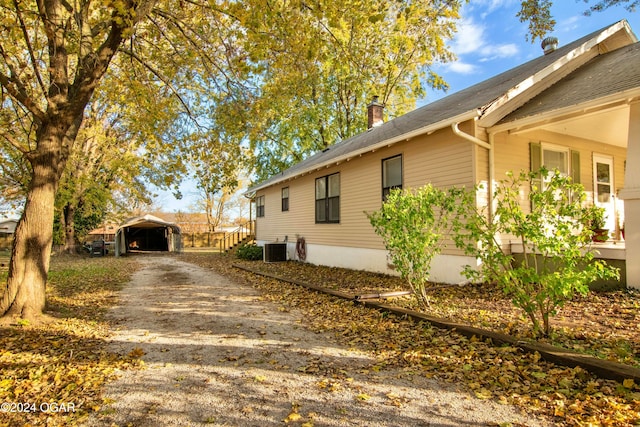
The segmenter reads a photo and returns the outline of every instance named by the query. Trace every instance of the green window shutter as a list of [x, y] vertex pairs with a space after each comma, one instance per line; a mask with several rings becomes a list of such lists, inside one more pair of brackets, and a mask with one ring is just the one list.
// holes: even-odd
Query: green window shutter
[[[576, 150], [570, 150], [570, 174], [573, 184], [581, 184], [580, 171], [580, 152]], [[574, 201], [573, 193], [570, 196], [570, 201]]]
[[[530, 172], [537, 172], [535, 178], [533, 178], [531, 184], [532, 186], [531, 191], [533, 191], [535, 186], [539, 191], [542, 187], [542, 178], [540, 172], [542, 165], [542, 151], [541, 144], [537, 142], [530, 142]], [[533, 211], [534, 207], [533, 202], [531, 202], [531, 208]]]
[[580, 172], [580, 152], [576, 150], [570, 150], [571, 162], [571, 166], [570, 173], [573, 183], [581, 183]]
[[[539, 172], [542, 166], [542, 153], [541, 144], [537, 142], [530, 142], [530, 168], [531, 172]], [[541, 188], [541, 175], [538, 173], [536, 178], [534, 178], [532, 183], [539, 188]]]

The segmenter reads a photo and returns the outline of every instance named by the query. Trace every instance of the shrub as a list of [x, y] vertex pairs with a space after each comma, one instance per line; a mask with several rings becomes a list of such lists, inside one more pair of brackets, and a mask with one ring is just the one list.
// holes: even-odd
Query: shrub
[[459, 189], [440, 190], [429, 184], [416, 190], [395, 190], [391, 192], [380, 210], [367, 215], [377, 234], [381, 236], [394, 265], [403, 278], [407, 281], [420, 304], [425, 308], [429, 306], [429, 299], [426, 289], [432, 259], [445, 247], [448, 236], [457, 222], [452, 219], [466, 211], [472, 206], [472, 194]]
[[236, 256], [241, 259], [248, 260], [263, 260], [263, 247], [252, 244], [246, 244], [239, 247], [236, 252]]
[[[597, 279], [619, 278], [618, 271], [601, 260], [594, 261], [594, 252], [590, 244], [592, 232], [590, 225], [592, 219], [601, 214], [596, 207], [583, 205], [586, 198], [582, 185], [571, 182], [571, 178], [542, 169], [536, 172], [521, 172], [518, 177], [508, 172], [508, 178], [498, 183], [493, 195], [495, 211], [492, 219], [483, 212], [472, 209], [461, 227], [463, 231], [456, 236], [456, 242], [468, 254], [474, 256], [482, 262], [479, 270], [470, 267], [466, 269], [467, 276], [471, 278], [497, 282], [512, 299], [513, 303], [524, 311], [532, 323], [534, 336], [550, 334], [549, 318], [556, 314], [558, 308], [577, 293], [586, 294], [589, 290], [588, 284]], [[522, 245], [524, 253], [521, 261], [516, 261], [500, 240], [498, 236], [509, 236], [518, 240]], [[521, 194], [528, 185], [531, 190], [527, 201]], [[530, 209], [523, 209], [523, 204], [530, 205]]]

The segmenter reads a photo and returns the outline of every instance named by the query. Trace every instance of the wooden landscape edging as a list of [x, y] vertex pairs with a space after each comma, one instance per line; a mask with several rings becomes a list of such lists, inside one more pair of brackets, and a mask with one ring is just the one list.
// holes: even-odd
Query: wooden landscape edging
[[391, 313], [418, 321], [425, 321], [439, 328], [453, 330], [467, 337], [478, 337], [484, 339], [489, 339], [496, 345], [506, 344], [520, 348], [528, 352], [538, 352], [544, 360], [564, 366], [571, 367], [578, 366], [602, 378], [616, 380], [621, 382], [626, 379], [633, 379], [636, 383], [640, 383], [640, 369], [627, 365], [601, 359], [588, 355], [579, 353], [566, 349], [542, 343], [535, 343], [519, 340], [512, 336], [497, 332], [486, 330], [444, 319], [435, 317], [419, 312], [379, 302], [356, 300], [356, 296], [351, 294], [321, 287], [296, 280], [256, 270], [237, 264], [232, 264], [233, 267], [255, 274], [286, 282], [331, 295], [373, 308]]

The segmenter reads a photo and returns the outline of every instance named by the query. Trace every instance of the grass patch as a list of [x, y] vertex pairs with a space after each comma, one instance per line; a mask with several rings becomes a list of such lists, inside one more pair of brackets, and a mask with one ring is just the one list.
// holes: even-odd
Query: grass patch
[[[47, 290], [47, 314], [52, 317], [52, 321], [39, 325], [31, 325], [26, 322], [18, 322], [15, 326], [0, 327], [0, 403], [9, 404], [0, 414], [0, 425], [45, 424], [49, 426], [76, 425], [85, 420], [91, 412], [100, 410], [102, 404], [101, 391], [102, 385], [113, 376], [116, 369], [123, 369], [137, 365], [138, 360], [109, 353], [106, 349], [106, 338], [110, 331], [105, 319], [105, 313], [116, 301], [117, 293], [128, 281], [132, 272], [138, 268], [136, 261], [130, 258], [88, 258], [72, 256], [59, 256], [52, 259]], [[0, 280], [6, 281], [7, 274], [4, 270], [0, 275]]]

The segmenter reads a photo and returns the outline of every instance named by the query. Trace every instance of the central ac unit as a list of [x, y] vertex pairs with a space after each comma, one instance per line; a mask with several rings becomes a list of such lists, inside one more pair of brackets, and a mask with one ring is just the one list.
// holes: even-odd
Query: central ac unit
[[264, 245], [264, 262], [283, 262], [287, 260], [287, 243], [269, 243]]

